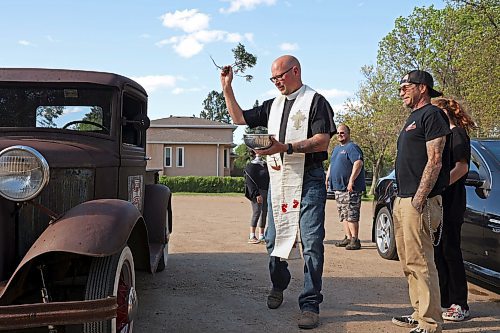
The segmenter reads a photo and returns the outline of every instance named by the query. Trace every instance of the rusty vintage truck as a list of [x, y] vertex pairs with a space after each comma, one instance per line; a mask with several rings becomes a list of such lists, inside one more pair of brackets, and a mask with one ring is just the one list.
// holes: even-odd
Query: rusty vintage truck
[[126, 77], [110, 73], [73, 70], [17, 68], [0, 68], [0, 331], [43, 332], [132, 332], [138, 304], [135, 286], [135, 270], [160, 271], [165, 269], [172, 223], [171, 194], [169, 188], [158, 183], [158, 171], [146, 169], [146, 129], [150, 126], [147, 111], [147, 93], [138, 83]]

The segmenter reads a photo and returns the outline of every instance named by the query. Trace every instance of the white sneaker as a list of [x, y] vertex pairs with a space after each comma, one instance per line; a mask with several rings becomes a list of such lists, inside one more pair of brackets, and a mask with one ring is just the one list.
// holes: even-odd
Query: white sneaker
[[452, 304], [446, 311], [442, 313], [442, 318], [445, 320], [459, 322], [457, 321], [462, 321], [470, 316], [470, 311], [462, 308], [460, 305]]

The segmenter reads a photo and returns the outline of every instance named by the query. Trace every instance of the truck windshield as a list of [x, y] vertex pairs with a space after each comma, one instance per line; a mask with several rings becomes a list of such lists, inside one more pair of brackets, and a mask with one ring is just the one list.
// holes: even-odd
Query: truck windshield
[[57, 128], [70, 130], [110, 134], [111, 114], [111, 105], [113, 93], [112, 89], [94, 88], [41, 87], [15, 86], [10, 87], [2, 85], [0, 89], [0, 127], [25, 127], [48, 128]]

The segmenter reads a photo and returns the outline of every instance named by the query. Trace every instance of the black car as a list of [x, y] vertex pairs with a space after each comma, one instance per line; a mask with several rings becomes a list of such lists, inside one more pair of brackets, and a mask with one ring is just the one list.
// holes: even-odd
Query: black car
[[[464, 264], [468, 275], [488, 284], [496, 290], [500, 290], [500, 140], [490, 139], [472, 139], [471, 144], [471, 159], [470, 168], [466, 182], [467, 204], [464, 221], [461, 234], [462, 238], [461, 246], [463, 254]], [[392, 212], [393, 204], [397, 191], [394, 170], [388, 175], [380, 179], [376, 186], [373, 207], [373, 216], [372, 239], [376, 244], [379, 255], [386, 259], [397, 259]]]

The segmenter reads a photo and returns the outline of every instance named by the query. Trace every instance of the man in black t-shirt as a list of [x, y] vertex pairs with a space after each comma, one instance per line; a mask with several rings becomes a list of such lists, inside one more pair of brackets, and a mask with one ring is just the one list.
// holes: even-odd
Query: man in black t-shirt
[[434, 233], [442, 222], [442, 201], [441, 194], [449, 183], [449, 148], [448, 137], [450, 132], [448, 119], [442, 110], [430, 104], [431, 98], [442, 94], [433, 89], [433, 77], [425, 71], [415, 70], [405, 75], [400, 83], [400, 95], [404, 104], [412, 110], [397, 140], [396, 179], [398, 187], [398, 195], [394, 202], [393, 214], [397, 252], [409, 285], [409, 295], [414, 312], [410, 315], [392, 318], [394, 324], [405, 327], [413, 327], [411, 333], [427, 333], [442, 332], [442, 323], [438, 274], [434, 262], [434, 242], [440, 242], [434, 239]]
[[[249, 110], [243, 111], [236, 101], [232, 87], [233, 72], [231, 66], [225, 66], [222, 70], [220, 78], [228, 110], [235, 124], [253, 127], [264, 126], [277, 135], [269, 149], [259, 150], [260, 154], [268, 156], [268, 165], [270, 177], [268, 226], [265, 237], [267, 249], [270, 256], [269, 267], [272, 285], [267, 301], [267, 306], [271, 309], [277, 309], [282, 303], [284, 290], [288, 287], [291, 277], [284, 252], [288, 252], [288, 247], [281, 253], [283, 241], [289, 235], [295, 241], [296, 232], [291, 228], [292, 232], [283, 232], [290, 224], [294, 228], [298, 225], [304, 261], [304, 288], [299, 297], [299, 304], [301, 315], [298, 321], [299, 328], [308, 329], [318, 326], [319, 320], [319, 306], [323, 299], [321, 292], [324, 260], [324, 247], [323, 242], [325, 234], [324, 224], [326, 199], [325, 174], [322, 164], [328, 157], [327, 151], [329, 142], [336, 129], [333, 119], [333, 110], [324, 97], [302, 83], [300, 62], [294, 57], [287, 54], [276, 59], [271, 66], [271, 81], [282, 95], [266, 101], [261, 105]], [[288, 200], [289, 193], [294, 200]]]

